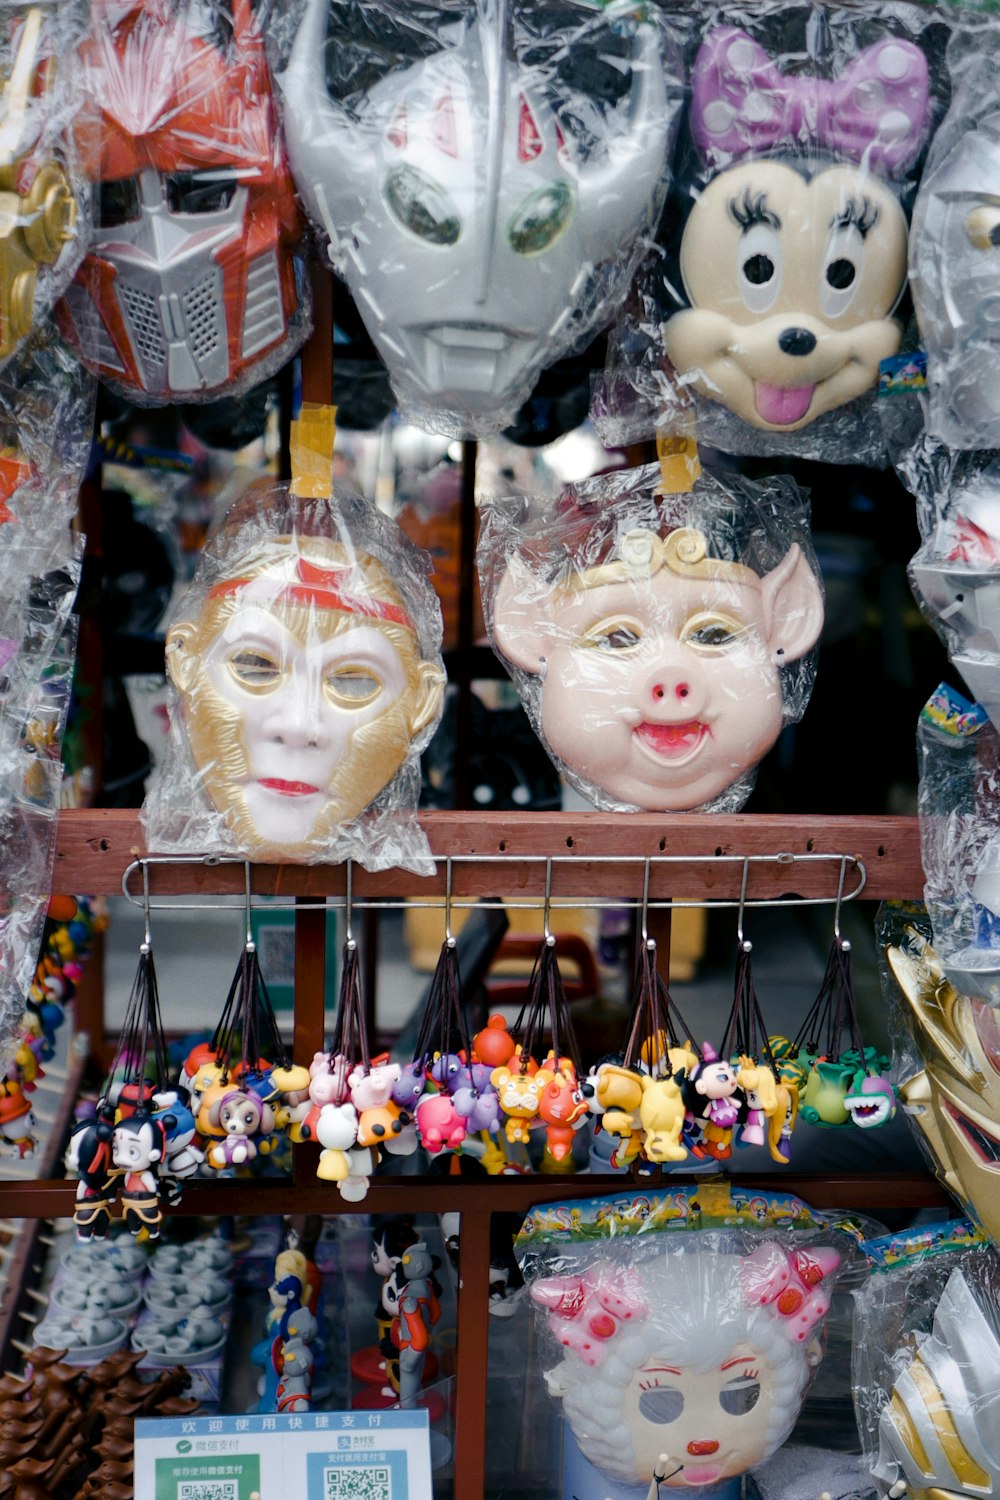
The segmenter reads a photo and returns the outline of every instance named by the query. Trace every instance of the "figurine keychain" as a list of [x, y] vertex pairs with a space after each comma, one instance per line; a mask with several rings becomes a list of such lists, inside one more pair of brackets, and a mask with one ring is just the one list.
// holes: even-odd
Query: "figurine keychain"
[[819, 992], [790, 1046], [782, 1039], [771, 1039], [780, 1072], [798, 1078], [798, 1111], [812, 1124], [830, 1127], [854, 1125], [865, 1130], [879, 1127], [894, 1116], [896, 1104], [895, 1089], [888, 1076], [888, 1057], [864, 1043], [854, 986], [851, 943], [841, 935], [840, 918], [847, 857], [842, 858], [834, 925], [834, 937]]

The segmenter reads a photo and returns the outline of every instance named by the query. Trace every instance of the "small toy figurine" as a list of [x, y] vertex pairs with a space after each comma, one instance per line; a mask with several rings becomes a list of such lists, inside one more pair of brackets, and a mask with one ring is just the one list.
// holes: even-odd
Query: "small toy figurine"
[[892, 1081], [884, 1074], [870, 1074], [860, 1070], [855, 1075], [852, 1090], [844, 1097], [844, 1103], [853, 1124], [863, 1129], [873, 1129], [885, 1124], [894, 1117], [896, 1109], [896, 1092]]
[[21, 1159], [34, 1153], [36, 1144], [35, 1133], [35, 1120], [30, 1101], [26, 1097], [22, 1085], [9, 1078], [0, 1083], [0, 1154], [11, 1155], [15, 1151]]
[[435, 1261], [424, 1242], [419, 1241], [403, 1252], [397, 1271], [403, 1282], [399, 1303], [399, 1385], [400, 1405], [404, 1407], [414, 1404], [419, 1393], [424, 1362], [433, 1327], [439, 1320], [441, 1311], [433, 1276]]
[[770, 1155], [778, 1164], [787, 1165], [791, 1159], [791, 1138], [798, 1113], [799, 1090], [797, 1084], [781, 1077], [776, 1086], [776, 1108], [768, 1120], [767, 1142]]
[[709, 1154], [720, 1160], [730, 1158], [732, 1133], [739, 1120], [742, 1097], [740, 1092], [737, 1071], [729, 1061], [719, 1058], [714, 1048], [707, 1041], [701, 1048], [701, 1060], [686, 1080], [685, 1097], [691, 1114], [705, 1122], [700, 1144], [694, 1148], [696, 1154]]
[[908, 39], [889, 35], [860, 51], [837, 81], [782, 72], [756, 40], [735, 26], [722, 26], [707, 33], [692, 71], [691, 134], [712, 175], [697, 194], [683, 233], [679, 267], [690, 307], [671, 316], [662, 331], [666, 353], [683, 384], [729, 409], [750, 426], [774, 432], [795, 432], [875, 386], [881, 361], [898, 350], [902, 330], [892, 315], [906, 281], [907, 219], [890, 180], [910, 167], [922, 150], [931, 122], [927, 60]]
[[554, 1081], [555, 1073], [545, 1068], [533, 1072], [501, 1066], [492, 1070], [491, 1080], [498, 1093], [500, 1108], [507, 1117], [505, 1132], [508, 1142], [526, 1144], [530, 1138], [530, 1122], [538, 1116], [544, 1090]]
[[73, 1129], [66, 1155], [66, 1167], [79, 1176], [73, 1217], [78, 1241], [84, 1243], [90, 1239], [101, 1241], [106, 1239], [110, 1227], [112, 1204], [117, 1194], [111, 1187], [117, 1174], [112, 1157], [113, 1123], [99, 1116], [81, 1122]]
[[[329, 23], [327, 0], [309, 0], [280, 87], [284, 95], [284, 120], [297, 186], [329, 241], [331, 258], [341, 266], [403, 406], [412, 418], [454, 436], [494, 434], [507, 424], [528, 396], [540, 370], [596, 326], [613, 281], [609, 268], [629, 253], [658, 198], [667, 147], [676, 117], [655, 14], [616, 4], [588, 27], [579, 59], [572, 31], [558, 37], [559, 74], [548, 59], [554, 35], [541, 47], [514, 11], [481, 11], [431, 49], [405, 67], [374, 74], [374, 57], [363, 73], [378, 80], [347, 104], [327, 88], [326, 47], [342, 45]], [[616, 71], [629, 79], [626, 94], [607, 109], [570, 80], [585, 78], [595, 31], [606, 25]], [[585, 149], [571, 122], [587, 121]], [[411, 295], [416, 284], [423, 288], [418, 308]]]
[[164, 1123], [138, 1111], [114, 1126], [112, 1138], [112, 1161], [123, 1174], [120, 1193], [126, 1224], [133, 1235], [145, 1234], [151, 1240], [158, 1238], [162, 1215], [159, 1204], [158, 1165], [164, 1154]]
[[255, 1093], [229, 1087], [209, 1108], [209, 1119], [225, 1132], [221, 1140], [212, 1143], [207, 1150], [206, 1159], [210, 1166], [218, 1169], [251, 1162], [257, 1156], [257, 1146], [253, 1138], [259, 1134], [267, 1135], [274, 1127], [274, 1116], [270, 1106], [263, 1103]]
[[778, 1106], [776, 1078], [770, 1068], [750, 1057], [740, 1056], [737, 1079], [743, 1095], [745, 1108], [740, 1126], [739, 1145], [764, 1145], [766, 1121], [775, 1113]]

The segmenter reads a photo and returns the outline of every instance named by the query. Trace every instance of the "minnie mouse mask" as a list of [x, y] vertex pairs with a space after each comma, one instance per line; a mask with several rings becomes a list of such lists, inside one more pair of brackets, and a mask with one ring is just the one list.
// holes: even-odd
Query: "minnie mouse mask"
[[683, 384], [727, 408], [752, 427], [774, 432], [793, 432], [859, 396], [877, 383], [880, 362], [897, 351], [901, 334], [891, 314], [905, 286], [907, 229], [904, 212], [889, 182], [917, 159], [930, 125], [930, 104], [927, 62], [917, 45], [891, 35], [863, 50], [836, 81], [784, 74], [755, 40], [739, 28], [721, 27], [706, 36], [692, 74], [691, 134], [712, 175], [694, 203], [681, 241], [680, 270], [690, 307], [675, 314], [663, 327], [663, 345]]
[[[808, 537], [791, 480], [771, 480], [766, 487], [704, 473], [692, 493], [658, 507], [655, 491], [660, 469], [654, 466], [581, 484], [561, 514], [520, 526], [499, 505], [485, 513], [478, 558], [493, 647], [513, 672], [528, 716], [559, 770], [575, 788], [603, 810], [738, 810], [752, 787], [752, 771], [786, 723], [801, 716], [811, 688], [811, 653], [823, 625], [822, 591], [807, 552]], [[752, 539], [741, 544], [737, 515]]]
[[166, 754], [142, 813], [148, 846], [165, 852], [212, 850], [257, 860], [336, 861], [351, 857], [373, 870], [396, 864], [426, 870], [430, 851], [414, 816], [419, 792], [419, 757], [440, 717], [444, 686], [440, 610], [426, 574], [426, 558], [373, 505], [339, 487], [331, 498], [298, 498], [275, 485], [241, 500], [208, 547], [167, 635], [167, 666], [179, 698]]

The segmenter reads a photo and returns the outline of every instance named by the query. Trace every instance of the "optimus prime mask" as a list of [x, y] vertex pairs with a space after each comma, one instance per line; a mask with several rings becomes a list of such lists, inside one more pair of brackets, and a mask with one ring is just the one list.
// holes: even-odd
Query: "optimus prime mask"
[[[915, 203], [910, 248], [910, 283], [919, 329], [927, 353], [930, 396], [929, 429], [954, 448], [991, 448], [1000, 444], [1000, 112], [985, 113], [982, 102], [970, 109], [968, 100], [958, 102], [940, 129]], [[996, 83], [990, 78], [991, 99]]]
[[[523, 551], [516, 531], [505, 538], [493, 518], [484, 525], [479, 561], [494, 648], [514, 672], [528, 715], [559, 769], [584, 796], [607, 810], [679, 811], [741, 805], [752, 786], [752, 772], [789, 717], [799, 716], [809, 695], [806, 686], [793, 710], [785, 698], [785, 680], [817, 642], [823, 619], [822, 591], [806, 555], [796, 541], [762, 570], [719, 555], [697, 523], [720, 496], [706, 476], [700, 484], [673, 526], [658, 517], [654, 500], [641, 528], [629, 525], [644, 477], [648, 492], [659, 469], [630, 474], [638, 495], [625, 498], [597, 482], [586, 490], [588, 502], [603, 494], [602, 512], [574, 535], [544, 517]], [[545, 567], [532, 567], [529, 549], [539, 541], [551, 551]]]
[[910, 1500], [969, 1500], [1000, 1496], [1000, 1349], [996, 1329], [987, 1318], [961, 1270], [953, 1271], [935, 1310], [932, 1333], [919, 1337], [913, 1359], [898, 1377], [879, 1421], [879, 1456], [872, 1473], [881, 1496], [906, 1496]]
[[695, 143], [712, 175], [695, 201], [683, 233], [679, 264], [689, 307], [670, 318], [663, 328], [664, 346], [681, 384], [728, 409], [753, 428], [791, 433], [855, 399], [877, 382], [880, 362], [897, 351], [901, 332], [891, 315], [905, 285], [907, 229], [903, 210], [889, 180], [914, 163], [926, 136], [930, 118], [927, 62], [918, 47], [905, 39], [889, 36], [861, 51], [837, 81], [783, 74], [755, 39], [735, 27], [711, 31], [700, 50], [692, 75], [691, 129]]
[[292, 354], [307, 329], [298, 302], [294, 251], [301, 229], [277, 123], [262, 38], [248, 0], [234, 0], [231, 22], [206, 4], [153, 0], [127, 8], [102, 0], [80, 58], [86, 89], [101, 108], [100, 130], [84, 133], [79, 143], [96, 190], [93, 244], [64, 303], [64, 323], [90, 366], [106, 381], [148, 401], [205, 400], [262, 379]]
[[[405, 862], [411, 847], [423, 855], [427, 846], [413, 816], [419, 785], [417, 758], [439, 719], [445, 679], [440, 659], [440, 613], [417, 553], [375, 509], [352, 494], [303, 501], [271, 489], [266, 498], [241, 501], [209, 548], [166, 640], [167, 667], [181, 700], [166, 758], [144, 813], [151, 848], [222, 847], [254, 860], [325, 861], [353, 856], [374, 869]], [[192, 807], [200, 798], [212, 805], [206, 819]], [[380, 843], [380, 831], [389, 843], [388, 858]]]
[[[59, 43], [46, 31], [53, 23], [40, 6], [31, 6], [18, 17], [9, 36], [0, 103], [0, 362], [10, 357], [27, 336], [40, 309], [41, 283], [48, 276], [50, 296], [59, 295], [53, 278], [72, 255], [79, 209], [65, 163], [57, 158], [46, 138], [47, 117], [51, 112], [56, 76], [54, 49]], [[67, 277], [73, 273], [71, 263], [64, 270]]]
[[910, 1013], [912, 1030], [925, 1068], [902, 1084], [900, 1091], [905, 1111], [922, 1134], [944, 1185], [976, 1215], [989, 1235], [1000, 1244], [1000, 1016], [995, 1008], [960, 994], [945, 976], [933, 948], [916, 940], [913, 950], [890, 946], [887, 957]]
[[[584, 341], [609, 316], [628, 285], [629, 253], [642, 229], [653, 225], [676, 110], [668, 102], [659, 29], [630, 3], [610, 5], [593, 25], [632, 27], [631, 82], [627, 97], [605, 115], [583, 94], [556, 98], [537, 65], [522, 64], [514, 55], [504, 0], [464, 21], [440, 51], [376, 83], [352, 115], [329, 95], [324, 72], [330, 0], [308, 0], [288, 66], [279, 80], [295, 181], [313, 216], [329, 237], [331, 258], [344, 275], [408, 414], [431, 430], [484, 437], [507, 425], [528, 395], [542, 367]], [[585, 157], [568, 121], [589, 120], [599, 139]]]

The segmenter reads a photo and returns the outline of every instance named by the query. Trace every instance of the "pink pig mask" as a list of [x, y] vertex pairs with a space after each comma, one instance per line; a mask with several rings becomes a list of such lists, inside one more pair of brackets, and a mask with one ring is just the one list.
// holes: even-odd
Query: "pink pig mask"
[[512, 559], [494, 601], [494, 643], [510, 663], [540, 680], [540, 731], [554, 759], [591, 799], [651, 811], [683, 811], [709, 804], [756, 765], [777, 738], [785, 719], [780, 667], [805, 655], [818, 640], [824, 614], [820, 587], [802, 550], [794, 543], [774, 569], [762, 576], [742, 564], [708, 558], [705, 537], [687, 526], [661, 537], [650, 531], [632, 531], [619, 541], [611, 561], [546, 587], [519, 558]]

